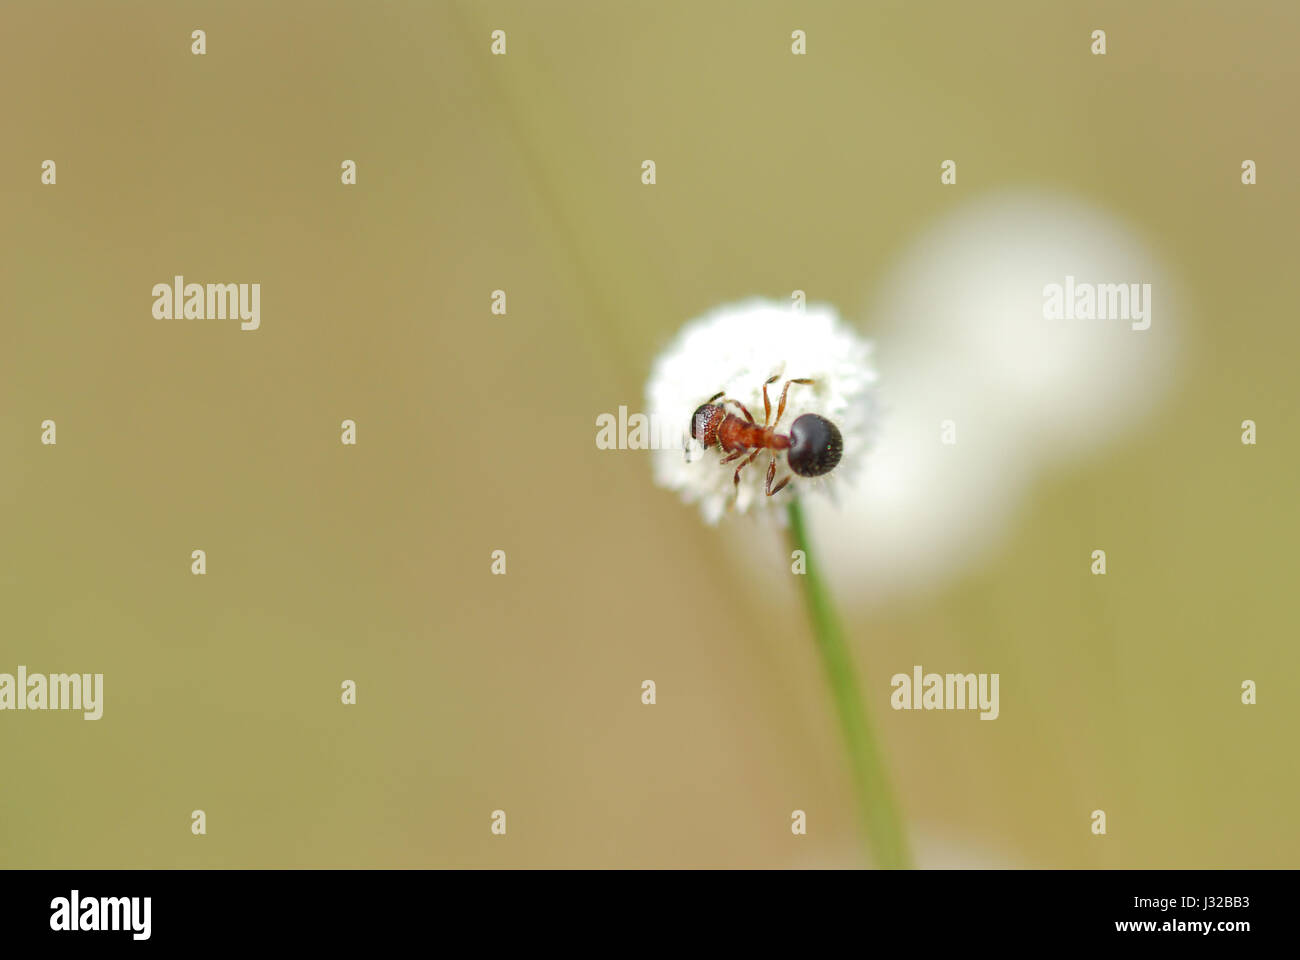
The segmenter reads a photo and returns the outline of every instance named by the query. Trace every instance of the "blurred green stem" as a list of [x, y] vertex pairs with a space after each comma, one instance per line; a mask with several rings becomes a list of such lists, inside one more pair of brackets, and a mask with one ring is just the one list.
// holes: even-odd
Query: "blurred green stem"
[[801, 505], [796, 497], [788, 503], [789, 535], [792, 549], [804, 551], [806, 572], [800, 576], [814, 635], [828, 677], [848, 752], [855, 786], [858, 812], [874, 862], [880, 868], [908, 868], [910, 863], [903, 826], [888, 782], [878, 744], [872, 733], [860, 694], [851, 655], [817, 563], [813, 561]]

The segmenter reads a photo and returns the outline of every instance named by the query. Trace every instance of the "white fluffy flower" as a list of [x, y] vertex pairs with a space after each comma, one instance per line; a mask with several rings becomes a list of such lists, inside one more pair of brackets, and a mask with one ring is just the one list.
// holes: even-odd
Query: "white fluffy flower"
[[[875, 380], [870, 343], [844, 324], [830, 306], [812, 305], [798, 313], [787, 303], [755, 299], [718, 308], [687, 325], [657, 360], [645, 390], [651, 424], [680, 425], [681, 445], [665, 445], [653, 452], [656, 483], [679, 492], [687, 503], [699, 503], [706, 522], [715, 523], [730, 508], [742, 513], [751, 507], [783, 506], [788, 497], [850, 477], [862, 463], [876, 422]], [[777, 432], [786, 434], [796, 418], [812, 412], [836, 424], [843, 439], [843, 456], [834, 469], [820, 478], [793, 475], [783, 452], [777, 455], [776, 482], [791, 476], [790, 484], [774, 496], [767, 496], [764, 487], [770, 456], [766, 450], [741, 471], [739, 489], [734, 485], [734, 470], [745, 458], [723, 465], [717, 445], [707, 451], [689, 435], [694, 411], [720, 391], [745, 405], [761, 426], [764, 418], [763, 385], [773, 375], [780, 377], [768, 389], [775, 421], [781, 390], [788, 379], [812, 379], [813, 385], [791, 384]], [[730, 404], [727, 412], [740, 414]]]

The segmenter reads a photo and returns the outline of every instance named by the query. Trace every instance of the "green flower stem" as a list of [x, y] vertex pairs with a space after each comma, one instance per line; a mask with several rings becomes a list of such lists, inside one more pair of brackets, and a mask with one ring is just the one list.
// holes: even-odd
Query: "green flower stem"
[[817, 563], [813, 561], [801, 505], [796, 497], [788, 503], [789, 535], [792, 549], [804, 551], [807, 572], [800, 576], [816, 642], [827, 674], [849, 755], [855, 788], [858, 812], [873, 860], [878, 867], [894, 869], [910, 867], [910, 859], [901, 819], [890, 788], [878, 744], [873, 735], [859, 690], [851, 655]]

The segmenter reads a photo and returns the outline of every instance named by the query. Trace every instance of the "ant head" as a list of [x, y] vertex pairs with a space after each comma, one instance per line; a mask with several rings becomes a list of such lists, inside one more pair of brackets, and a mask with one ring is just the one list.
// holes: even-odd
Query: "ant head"
[[707, 448], [717, 443], [717, 428], [725, 416], [725, 410], [721, 407], [708, 402], [699, 406], [692, 415], [690, 429], [691, 437], [699, 441]]
[[843, 450], [842, 437], [838, 428], [830, 421], [816, 414], [804, 414], [793, 422], [789, 430], [790, 445], [787, 457], [790, 468], [798, 476], [811, 477], [823, 475], [831, 471], [840, 461]]

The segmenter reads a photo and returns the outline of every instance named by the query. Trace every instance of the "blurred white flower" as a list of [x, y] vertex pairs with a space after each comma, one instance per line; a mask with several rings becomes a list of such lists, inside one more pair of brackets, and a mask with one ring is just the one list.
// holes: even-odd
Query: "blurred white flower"
[[[656, 483], [679, 492], [685, 502], [699, 504], [706, 522], [715, 523], [729, 508], [737, 511], [783, 505], [788, 497], [813, 488], [829, 489], [832, 484], [852, 475], [862, 464], [875, 427], [875, 372], [871, 364], [871, 345], [841, 321], [832, 307], [811, 304], [798, 313], [787, 303], [754, 299], [718, 308], [687, 325], [656, 362], [646, 388], [646, 405], [652, 423], [681, 424], [683, 447], [658, 449], [652, 454]], [[779, 396], [788, 379], [812, 379], [813, 385], [791, 384], [777, 432], [786, 433], [798, 417], [813, 413], [834, 423], [842, 436], [843, 455], [836, 467], [822, 477], [794, 476], [783, 453], [777, 454], [776, 481], [791, 476], [790, 486], [770, 498], [764, 489], [770, 456], [766, 450], [741, 471], [739, 488], [734, 483], [734, 471], [746, 458], [723, 465], [717, 445], [707, 451], [690, 436], [694, 412], [718, 393], [745, 405], [761, 426], [764, 417], [763, 386], [770, 377], [779, 377], [768, 389], [773, 422], [777, 417]], [[742, 416], [732, 404], [726, 410]]]
[[[860, 482], [840, 498], [842, 509], [811, 509], [813, 525], [836, 533], [819, 539], [830, 577], [845, 598], [859, 604], [934, 586], [979, 563], [1000, 546], [1027, 491], [1046, 468], [1079, 462], [1150, 422], [1175, 383], [1187, 306], [1179, 284], [1153, 248], [1129, 223], [1088, 203], [1047, 191], [1018, 190], [991, 194], [960, 206], [908, 245], [868, 311], [880, 350], [884, 402], [890, 409]], [[1068, 276], [1095, 282], [1152, 283], [1154, 308], [1151, 329], [1136, 332], [1126, 320], [1045, 320], [1044, 287]], [[952, 421], [956, 443], [942, 443], [944, 421]]]

